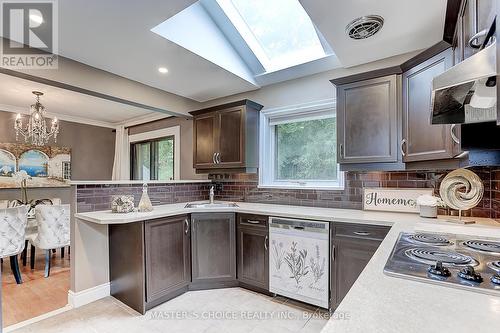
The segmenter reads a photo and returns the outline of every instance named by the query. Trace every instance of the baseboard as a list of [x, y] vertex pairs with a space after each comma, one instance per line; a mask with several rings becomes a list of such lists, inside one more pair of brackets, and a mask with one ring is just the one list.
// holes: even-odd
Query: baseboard
[[84, 290], [78, 292], [74, 292], [70, 290], [68, 293], [68, 302], [73, 308], [77, 308], [82, 306], [93, 302], [111, 295], [110, 294], [110, 282], [103, 284]]
[[8, 333], [24, 327], [32, 324], [49, 318], [57, 315], [63, 313], [72, 309], [72, 307], [68, 304], [62, 308], [58, 309], [24, 321], [8, 326], [3, 329], [3, 333]]

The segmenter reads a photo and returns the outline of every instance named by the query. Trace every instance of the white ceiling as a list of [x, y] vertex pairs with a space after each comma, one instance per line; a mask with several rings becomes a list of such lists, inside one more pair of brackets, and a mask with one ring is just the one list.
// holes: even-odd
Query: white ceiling
[[[69, 58], [128, 78], [164, 90], [199, 101], [255, 89], [255, 86], [212, 63], [149, 31], [154, 27], [195, 2], [194, 0], [177, 0], [173, 1], [159, 0], [135, 1], [111, 0], [73, 0], [59, 2], [59, 53]], [[159, 66], [168, 67], [169, 73], [165, 75], [161, 74], [157, 70]]]
[[[442, 40], [447, 0], [352, 0], [346, 1], [336, 0], [299, 0], [311, 18], [335, 52], [343, 67], [348, 67], [366, 63], [396, 55], [426, 48]], [[346, 35], [345, 28], [352, 20], [367, 15], [381, 15], [384, 19], [384, 24], [381, 30], [372, 37], [364, 40], [353, 40]]]
[[[73, 0], [59, 2], [59, 48], [62, 55], [98, 68], [106, 70], [160, 89], [199, 101], [204, 101], [256, 89], [256, 86], [207, 60], [153, 33], [149, 30], [192, 4], [196, 0], [179, 0], [171, 1], [159, 0], [137, 1], [109, 0]], [[347, 1], [335, 0], [301, 0], [306, 10], [332, 47], [344, 67], [368, 62], [428, 47], [442, 39], [446, 0], [351, 0]], [[368, 14], [377, 14], [383, 16], [385, 20], [384, 28], [373, 38], [361, 41], [352, 41], [347, 38], [344, 31], [346, 25], [353, 19]], [[167, 67], [170, 72], [166, 75], [159, 74], [157, 70], [159, 65]], [[292, 76], [284, 75], [283, 80], [288, 79]], [[304, 71], [304, 75], [311, 74]]]
[[[199, 101], [205, 101], [257, 89], [255, 85], [150, 31], [155, 26], [193, 4], [196, 0], [146, 0], [140, 1], [106, 0], [59, 0], [59, 54], [75, 60], [163, 90]], [[329, 43], [344, 68], [428, 47], [442, 39], [446, 0], [348, 0], [300, 0], [316, 25]], [[368, 14], [377, 14], [384, 17], [385, 25], [379, 33], [370, 39], [355, 42], [347, 38], [344, 31], [346, 25], [353, 19]], [[104, 112], [92, 111], [100, 109], [80, 106], [83, 111], [79, 116], [114, 122], [148, 112], [121, 105], [112, 107]], [[318, 70], [305, 66], [290, 69], [289, 74], [277, 73], [260, 84], [270, 84], [312, 74]], [[94, 98], [68, 93], [76, 102], [54, 97], [54, 101], [66, 101], [61, 107], [67, 111], [78, 110], [79, 106], [69, 104]], [[27, 88], [18, 101], [10, 101], [16, 105], [25, 104], [30, 98], [32, 88]], [[165, 75], [158, 72], [158, 66], [168, 67], [169, 72]], [[99, 105], [113, 102], [103, 101]], [[320, 70], [328, 70], [328, 65]]]
[[[36, 90], [45, 93], [41, 98], [42, 104], [46, 107], [46, 111], [51, 115], [57, 115], [60, 119], [94, 124], [104, 126], [110, 126], [144, 117], [158, 115], [158, 113], [116, 102], [79, 93], [34, 82], [3, 74], [0, 74], [0, 111], [7, 111], [19, 113], [29, 113], [29, 106], [35, 102], [35, 97], [31, 92]], [[163, 118], [167, 115], [162, 114]]]

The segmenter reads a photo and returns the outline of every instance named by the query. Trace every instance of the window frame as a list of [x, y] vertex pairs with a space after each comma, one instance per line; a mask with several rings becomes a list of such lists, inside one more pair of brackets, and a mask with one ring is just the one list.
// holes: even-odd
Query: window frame
[[337, 162], [337, 170], [338, 178], [336, 181], [326, 180], [306, 180], [302, 181], [290, 180], [277, 180], [276, 157], [276, 126], [280, 123], [287, 123], [287, 120], [302, 121], [330, 118], [336, 118], [336, 113], [335, 100], [329, 99], [308, 103], [288, 106], [280, 108], [262, 110], [260, 116], [260, 136], [259, 181], [258, 188], [302, 189], [327, 190], [344, 190], [345, 183], [344, 172], [340, 171], [340, 167]]
[[[174, 151], [174, 174], [173, 180], [180, 180], [180, 126], [174, 126], [167, 128], [129, 135], [129, 150], [128, 154], [130, 169], [130, 179], [133, 179], [133, 151], [132, 146], [139, 143], [151, 141], [156, 141], [170, 137], [173, 137], [174, 143], [173, 147]], [[158, 180], [167, 182], [171, 180], [169, 180]], [[150, 155], [152, 152], [150, 149]]]
[[[269, 74], [278, 72], [334, 56], [333, 50], [328, 44], [324, 37], [314, 24], [308, 13], [303, 9], [311, 21], [319, 41], [323, 50], [323, 54], [303, 61], [301, 60], [295, 63], [284, 66], [276, 65], [280, 61], [269, 59], [263, 47], [258, 40], [235, 5], [225, 3], [225, 1], [213, 0], [201, 0], [200, 2], [204, 9], [212, 18], [217, 26], [228, 39], [237, 52], [249, 67], [255, 76]], [[303, 7], [301, 3], [298, 4]]]

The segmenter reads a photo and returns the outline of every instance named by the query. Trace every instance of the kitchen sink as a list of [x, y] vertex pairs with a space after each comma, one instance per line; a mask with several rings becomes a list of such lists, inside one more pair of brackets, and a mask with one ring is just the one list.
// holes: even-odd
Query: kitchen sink
[[187, 208], [228, 208], [237, 207], [239, 206], [235, 203], [216, 203], [204, 202], [201, 202], [197, 203], [189, 203], [184, 207]]

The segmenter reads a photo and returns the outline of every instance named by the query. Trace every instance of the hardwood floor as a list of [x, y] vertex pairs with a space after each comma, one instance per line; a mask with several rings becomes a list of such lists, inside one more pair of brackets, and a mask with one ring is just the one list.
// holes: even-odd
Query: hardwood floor
[[10, 268], [9, 259], [4, 260], [2, 267], [2, 300], [3, 322], [4, 327], [21, 322], [54, 310], [64, 307], [67, 303], [68, 292], [70, 285], [70, 263], [69, 256], [66, 249], [65, 257], [63, 260], [60, 255], [60, 250], [52, 254], [52, 266], [49, 278], [44, 278], [44, 251], [38, 250], [36, 252], [35, 270], [30, 270], [29, 257], [28, 251], [28, 262], [26, 266], [23, 266], [20, 258], [19, 263], [23, 281], [20, 285], [15, 284], [15, 280]]

